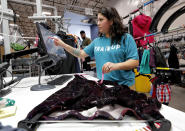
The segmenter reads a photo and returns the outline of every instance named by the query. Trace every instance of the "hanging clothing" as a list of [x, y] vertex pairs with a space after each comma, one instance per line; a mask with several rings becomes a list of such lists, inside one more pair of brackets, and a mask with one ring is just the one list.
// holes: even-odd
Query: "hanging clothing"
[[171, 99], [171, 88], [169, 84], [167, 83], [160, 82], [162, 83], [158, 84], [157, 83], [156, 95], [159, 102], [164, 103], [169, 103]]
[[[170, 54], [168, 59], [168, 63], [170, 68], [174, 68], [179, 69], [179, 61], [177, 55], [178, 51], [176, 47], [173, 45], [171, 45], [170, 50]], [[181, 83], [181, 72], [175, 71], [171, 71], [171, 77], [170, 78], [172, 83]]]
[[173, 45], [171, 45], [170, 50], [170, 54], [168, 59], [168, 63], [170, 68], [174, 68], [179, 69], [179, 61], [177, 55], [178, 52], [176, 47]]
[[153, 47], [151, 48], [150, 49], [150, 55], [149, 66], [152, 67], [156, 67], [155, 62], [155, 51]]
[[144, 51], [141, 62], [140, 67], [140, 74], [150, 74], [151, 72], [149, 64], [150, 58], [150, 50], [144, 50]]
[[[50, 74], [48, 75], [64, 74], [76, 73], [80, 73], [80, 69], [78, 68], [80, 68], [79, 63], [77, 59], [77, 58], [70, 54], [71, 53], [66, 52], [66, 57], [67, 55], [66, 59], [62, 60], [59, 61], [56, 65], [57, 66], [54, 66], [46, 70], [46, 73]], [[73, 39], [69, 38], [67, 39], [62, 39], [65, 43], [73, 47], [77, 46], [76, 45]]]
[[131, 34], [133, 37], [133, 31], [132, 22], [132, 18], [130, 18], [128, 23], [129, 27], [128, 26], [129, 34]]
[[151, 83], [150, 78], [151, 80], [151, 74], [140, 74], [137, 69], [134, 69], [135, 75], [135, 83], [136, 91], [139, 92], [146, 93], [150, 92], [151, 88]]
[[141, 62], [144, 50], [143, 48], [139, 48], [138, 50], [139, 60], [139, 64], [140, 66]]
[[156, 94], [157, 84], [159, 80], [159, 78], [157, 76], [155, 77], [150, 80], [152, 84], [151, 85], [151, 91], [152, 89], [151, 94], [152, 98], [156, 98]]
[[171, 88], [169, 83], [168, 82], [169, 80], [167, 75], [166, 77], [164, 71], [161, 75], [160, 72], [158, 75], [158, 73], [155, 75], [157, 76], [151, 79], [152, 85], [152, 98], [157, 98], [159, 102], [162, 102], [160, 103], [168, 105], [171, 100]]
[[155, 54], [155, 63], [156, 67], [167, 67], [166, 60], [159, 47], [157, 46], [152, 47], [154, 48]]
[[[63, 74], [78, 73], [80, 73], [80, 67], [78, 59], [74, 56], [70, 54], [70, 53], [66, 51], [66, 53], [65, 51], [67, 57], [65, 58], [67, 59], [61, 60], [55, 65], [57, 66], [54, 66], [46, 70], [46, 73], [50, 75]], [[60, 38], [67, 44], [75, 48], [76, 48], [75, 38], [71, 35], [66, 35], [64, 32], [60, 31], [57, 33]], [[50, 64], [49, 62], [48, 64]]]
[[[133, 37], [136, 38], [140, 37], [144, 37], [145, 35], [150, 34], [149, 29], [150, 26], [152, 21], [152, 18], [143, 14], [136, 16], [132, 21], [133, 33]], [[152, 43], [154, 42], [154, 36], [149, 36], [151, 37], [146, 37], [145, 39], [147, 40], [142, 39], [135, 42], [139, 45], [137, 46], [143, 46], [144, 48], [146, 44], [147, 46], [147, 42]]]

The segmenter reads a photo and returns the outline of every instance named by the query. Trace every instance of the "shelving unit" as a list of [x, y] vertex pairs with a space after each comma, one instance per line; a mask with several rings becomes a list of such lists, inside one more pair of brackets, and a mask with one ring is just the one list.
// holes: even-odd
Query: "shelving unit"
[[21, 58], [17, 59], [13, 59], [12, 62], [12, 72], [14, 76], [22, 76], [27, 77], [38, 76], [38, 75], [40, 68], [38, 66], [34, 65], [33, 59], [29, 58]]

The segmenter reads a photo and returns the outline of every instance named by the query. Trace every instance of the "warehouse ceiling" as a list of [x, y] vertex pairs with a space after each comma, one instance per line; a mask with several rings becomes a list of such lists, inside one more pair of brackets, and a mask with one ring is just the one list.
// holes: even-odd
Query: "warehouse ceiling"
[[[35, 25], [33, 19], [29, 19], [28, 16], [32, 16], [37, 13], [36, 2], [36, 0], [7, 0], [8, 4], [8, 8], [13, 10], [15, 14], [17, 14], [20, 16], [10, 23], [15, 24], [17, 24], [19, 28], [19, 31], [26, 37], [35, 37], [36, 35], [36, 30]], [[85, 8], [91, 8], [93, 12], [93, 17], [95, 17], [98, 10], [99, 9], [107, 2], [110, 0], [42, 0], [42, 4], [45, 5], [47, 5], [51, 7], [56, 7], [58, 15], [63, 17], [66, 11], [75, 13], [83, 15], [85, 15]], [[42, 10], [42, 12], [50, 12], [52, 17], [53, 15], [54, 17], [54, 10], [53, 8], [43, 7]], [[50, 20], [48, 20], [47, 23], [52, 29], [53, 31], [55, 28], [54, 23]]]

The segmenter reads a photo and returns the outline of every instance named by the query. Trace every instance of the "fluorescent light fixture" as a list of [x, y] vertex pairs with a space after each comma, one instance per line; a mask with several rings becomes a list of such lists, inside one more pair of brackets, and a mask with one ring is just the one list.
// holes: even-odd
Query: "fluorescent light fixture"
[[4, 37], [0, 35], [0, 40], [3, 40], [4, 38]]
[[42, 15], [51, 15], [51, 12], [42, 12]]
[[136, 6], [138, 6], [139, 2], [140, 4], [139, 0], [135, 0], [137, 1], [133, 1], [133, 5]]
[[18, 27], [18, 25], [16, 24], [9, 24], [9, 26], [14, 27]]
[[81, 21], [81, 22], [86, 23], [90, 22], [89, 21], [89, 19], [84, 19], [82, 20]]

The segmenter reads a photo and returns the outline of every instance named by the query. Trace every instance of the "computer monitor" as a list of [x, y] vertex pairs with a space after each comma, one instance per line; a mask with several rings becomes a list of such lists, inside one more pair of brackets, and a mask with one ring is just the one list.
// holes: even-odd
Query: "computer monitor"
[[[38, 31], [38, 35], [40, 39], [39, 43], [42, 50], [43, 53], [44, 51], [44, 56], [36, 60], [36, 64], [41, 65], [45, 62], [49, 62], [52, 61], [52, 64], [46, 66], [44, 70], [48, 69], [56, 65], [59, 61], [64, 59], [66, 58], [66, 54], [64, 50], [61, 46], [56, 46], [53, 39], [50, 39], [50, 37], [59, 37], [50, 31], [40, 24], [38, 23], [36, 23], [37, 31]], [[42, 85], [40, 81], [42, 72], [40, 72], [39, 75], [39, 84], [32, 86], [30, 90], [33, 91], [38, 91], [47, 90], [55, 88], [55, 86], [53, 85]]]
[[58, 37], [59, 39], [59, 36], [55, 35], [55, 34], [48, 30], [40, 24], [38, 23], [36, 23], [36, 25], [39, 37], [41, 42], [38, 44], [42, 44], [41, 46], [43, 51], [47, 54], [56, 55], [54, 56], [58, 57], [62, 59], [65, 59], [66, 58], [66, 54], [64, 50], [61, 46], [57, 46], [54, 44], [54, 40], [49, 38], [52, 37]]

